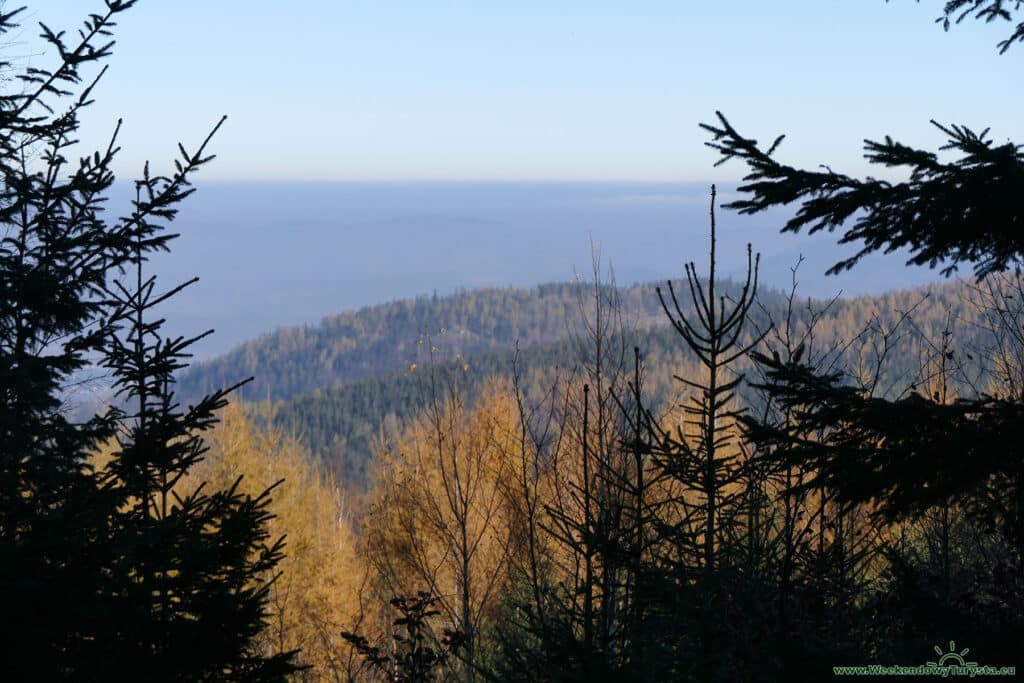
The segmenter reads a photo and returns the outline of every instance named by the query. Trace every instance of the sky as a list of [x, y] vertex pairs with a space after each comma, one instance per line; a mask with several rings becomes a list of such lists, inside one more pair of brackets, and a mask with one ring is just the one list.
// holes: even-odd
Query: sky
[[[179, 141], [192, 148], [224, 113], [230, 118], [212, 145], [218, 157], [202, 179], [248, 181], [730, 181], [744, 174], [738, 162], [719, 167], [698, 124], [722, 110], [740, 131], [766, 141], [787, 132], [779, 158], [795, 165], [827, 163], [837, 171], [865, 173], [861, 140], [891, 135], [910, 144], [934, 147], [942, 142], [928, 120], [991, 128], [995, 141], [1024, 138], [1024, 88], [1020, 88], [1021, 45], [1000, 56], [995, 46], [1009, 26], [968, 21], [947, 33], [934, 23], [943, 3], [938, 0], [848, 1], [742, 0], [730, 2], [664, 1], [461, 2], [372, 0], [294, 0], [288, 3], [251, 0], [142, 0], [120, 20], [114, 58], [83, 124], [82, 143], [98, 146], [123, 116], [118, 174], [136, 176], [146, 158], [167, 172]], [[76, 29], [84, 13], [102, 8], [99, 0], [48, 0], [32, 4], [9, 51], [36, 65], [53, 63], [36, 38], [39, 20], [55, 28]]]

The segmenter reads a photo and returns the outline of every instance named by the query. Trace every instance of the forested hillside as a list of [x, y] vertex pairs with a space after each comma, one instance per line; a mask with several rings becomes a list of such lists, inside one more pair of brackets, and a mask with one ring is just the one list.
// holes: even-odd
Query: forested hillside
[[[467, 400], [474, 401], [489, 376], [510, 376], [517, 367], [528, 395], [539, 396], [578, 370], [582, 352], [575, 340], [584, 328], [592, 286], [583, 283], [546, 285], [532, 290], [480, 290], [447, 297], [406, 300], [337, 315], [315, 328], [289, 328], [257, 339], [212, 362], [194, 367], [183, 379], [182, 388], [194, 390], [254, 374], [257, 388], [245, 392], [249, 400], [262, 400], [269, 394], [275, 409], [275, 425], [300, 437], [315, 455], [329, 464], [342, 480], [361, 489], [368, 485], [373, 451], [396, 433], [402, 422], [422, 409], [431, 398], [431, 376], [442, 387], [457, 381]], [[974, 286], [963, 280], [938, 285], [828, 302], [793, 298], [794, 325], [806, 324], [812, 314], [819, 318], [815, 328], [823, 343], [837, 346], [840, 366], [867, 372], [879, 353], [879, 336], [864, 333], [893, 330], [883, 379], [885, 391], [905, 392], [920, 374], [920, 361], [932, 344], [939, 344], [947, 324], [955, 327], [957, 348], [968, 349], [978, 343], [971, 307], [966, 305]], [[649, 403], [665, 408], [682, 400], [672, 375], [691, 372], [695, 359], [681, 345], [660, 305], [654, 283], [617, 289], [626, 348], [639, 347], [644, 359]], [[785, 318], [789, 296], [774, 289], [759, 295], [747, 336]], [[280, 392], [275, 379], [280, 377], [286, 388]]]
[[[530, 289], [512, 288], [465, 291], [444, 297], [418, 297], [341, 313], [324, 319], [319, 325], [284, 328], [242, 344], [223, 356], [190, 368], [180, 379], [180, 390], [191, 395], [238, 377], [256, 376], [246, 395], [262, 397], [268, 393], [274, 398], [283, 400], [317, 388], [336, 387], [407, 366], [416, 355], [417, 342], [429, 335], [444, 335], [446, 352], [466, 356], [510, 348], [517, 340], [522, 347], [564, 339], [575, 324], [576, 288], [573, 284], [549, 284]], [[657, 301], [649, 287], [635, 287], [622, 290], [630, 309], [646, 317], [656, 313]]]

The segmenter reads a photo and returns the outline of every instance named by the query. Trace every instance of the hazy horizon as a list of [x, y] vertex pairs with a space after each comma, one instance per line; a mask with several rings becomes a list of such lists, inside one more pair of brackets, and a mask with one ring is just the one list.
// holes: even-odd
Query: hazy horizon
[[[572, 279], [576, 271], [587, 277], [591, 269], [591, 240], [622, 285], [683, 277], [683, 263], [694, 259], [703, 272], [707, 254], [709, 183], [484, 182], [480, 183], [274, 183], [200, 182], [171, 228], [182, 236], [171, 243], [171, 253], [155, 256], [153, 266], [165, 288], [196, 275], [200, 281], [163, 305], [170, 332], [190, 335], [212, 327], [217, 333], [196, 346], [197, 359], [219, 354], [241, 342], [280, 327], [316, 323], [329, 314], [399, 299], [485, 287], [529, 286]], [[837, 246], [833, 235], [779, 235], [785, 213], [744, 216], [718, 209], [719, 268], [722, 278], [741, 274], [748, 241], [761, 253], [761, 280], [763, 287], [789, 288], [792, 267], [803, 253], [799, 276], [801, 297], [871, 294], [943, 279], [939, 273], [923, 268], [906, 268], [900, 254], [873, 255], [851, 272], [826, 278], [825, 269], [854, 250]], [[124, 211], [127, 194], [123, 186], [116, 191], [109, 212]], [[733, 186], [719, 187], [719, 207], [733, 196]]]
[[[997, 140], [1020, 133], [1022, 95], [1013, 61], [999, 58], [993, 26], [971, 21], [948, 35], [933, 23], [939, 9], [920, 3], [888, 3], [873, 13], [852, 5], [789, 3], [727, 5], [654, 2], [640, 8], [527, 2], [505, 7], [306, 1], [283, 10], [263, 3], [181, 1], [176, 3], [143, 2], [119, 18], [110, 68], [93, 90], [97, 102], [84, 111], [75, 155], [105, 147], [118, 124], [120, 148], [111, 168], [122, 178], [133, 178], [150, 159], [154, 173], [170, 173], [179, 141], [192, 151], [223, 114], [229, 117], [207, 150], [218, 157], [195, 178], [199, 190], [171, 228], [184, 236], [155, 261], [167, 284], [199, 275], [202, 281], [166, 304], [170, 330], [185, 334], [215, 327], [217, 334], [196, 346], [200, 358], [281, 326], [315, 323], [327, 314], [394, 299], [486, 286], [531, 286], [589, 270], [592, 239], [624, 283], [681, 276], [684, 261], [704, 261], [708, 186], [714, 180], [725, 188], [747, 172], [742, 164], [714, 165], [719, 158], [700, 126], [721, 110], [746, 134], [763, 139], [788, 134], [778, 154], [782, 162], [809, 169], [826, 161], [842, 174], [900, 174], [867, 163], [862, 140], [892, 136], [911, 145], [939, 146], [945, 136], [928, 122], [984, 122]], [[721, 273], [737, 272], [748, 240], [763, 254], [762, 275], [766, 286], [787, 287], [790, 268], [803, 252], [802, 293], [818, 296], [873, 293], [939, 278], [927, 269], [905, 269], [899, 255], [870, 257], [851, 274], [825, 279], [824, 270], [850, 251], [834, 245], [834, 235], [778, 236], [783, 212], [742, 218], [722, 211]], [[34, 22], [70, 32], [86, 17], [79, 0], [52, 0], [19, 16], [17, 65], [40, 68], [50, 63]]]

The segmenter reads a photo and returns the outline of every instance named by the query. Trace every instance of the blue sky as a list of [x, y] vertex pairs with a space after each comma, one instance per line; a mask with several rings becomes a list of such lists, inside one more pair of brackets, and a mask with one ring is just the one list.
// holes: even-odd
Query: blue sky
[[[731, 180], [742, 174], [742, 165], [713, 168], [714, 157], [697, 125], [721, 108], [743, 132], [765, 139], [788, 132], [781, 158], [796, 164], [828, 163], [838, 170], [864, 172], [860, 140], [890, 134], [911, 144], [935, 146], [941, 138], [927, 127], [929, 118], [991, 128], [996, 141], [1024, 138], [1024, 88], [1020, 88], [1021, 45], [1001, 57], [994, 46], [1008, 27], [968, 22], [947, 33], [932, 22], [942, 9], [940, 0], [848, 1], [630, 2], [488, 2], [295, 0], [287, 3], [252, 0], [143, 0], [122, 19], [112, 66], [85, 121], [84, 142], [98, 142], [119, 116], [125, 119], [119, 172], [133, 175], [147, 157], [165, 169], [178, 141], [197, 142], [222, 113], [230, 118], [214, 145], [219, 158], [203, 178], [231, 180]], [[31, 7], [14, 45], [36, 63], [50, 58], [39, 54], [35, 20], [74, 29], [82, 14], [102, 5], [88, 0], [46, 0]]]

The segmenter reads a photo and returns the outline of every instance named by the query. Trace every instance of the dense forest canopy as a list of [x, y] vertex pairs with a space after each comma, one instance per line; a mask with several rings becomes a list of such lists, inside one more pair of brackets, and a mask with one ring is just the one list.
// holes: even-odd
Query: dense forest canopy
[[[476, 290], [447, 297], [408, 300], [347, 313], [326, 320], [319, 327], [286, 329], [248, 343], [224, 356], [188, 369], [179, 386], [184, 393], [253, 371], [265, 379], [243, 393], [248, 400], [258, 402], [269, 397], [275, 408], [274, 424], [296, 435], [347, 483], [360, 489], [368, 484], [373, 448], [428, 401], [424, 383], [431, 360], [423, 345], [428, 341], [437, 350], [433, 362], [444, 377], [458, 377], [470, 401], [475, 398], [489, 376], [508, 376], [516, 362], [527, 379], [528, 394], [537, 395], [561, 372], [570, 372], [581, 362], [571, 336], [584, 326], [581, 311], [586, 283], [548, 285], [532, 290]], [[815, 310], [825, 311], [817, 325], [821, 338], [848, 345], [841, 360], [854, 370], [871, 351], [855, 340], [871, 326], [894, 327], [904, 313], [912, 313], [886, 366], [886, 379], [895, 393], [907, 390], [917, 375], [920, 358], [950, 323], [958, 327], [958, 348], [967, 350], [982, 343], [968, 304], [974, 289], [970, 282], [958, 281], [871, 297], [842, 298], [831, 302], [802, 300], [796, 314], [804, 324]], [[693, 363], [693, 357], [678, 347], [656, 296], [654, 284], [620, 288], [619, 296], [635, 343], [640, 347], [646, 365], [651, 404], [664, 408], [679, 400], [672, 376]], [[760, 291], [754, 318], [761, 328], [782, 317], [788, 296], [780, 290]], [[271, 378], [289, 377], [288, 390], [278, 391]], [[507, 316], [514, 323], [500, 328], [492, 322]], [[374, 330], [362, 337], [354, 330]], [[729, 292], [737, 285], [726, 283]]]
[[[586, 284], [582, 281], [575, 283], [553, 283], [530, 289], [515, 288], [470, 290], [443, 297], [417, 297], [336, 314], [313, 326], [283, 328], [244, 343], [226, 354], [188, 367], [179, 376], [179, 392], [188, 396], [225, 382], [228, 378], [255, 375], [255, 381], [244, 390], [248, 400], [287, 400], [315, 390], [341, 387], [365, 378], [404, 370], [419, 359], [421, 342], [430, 336], [446, 358], [479, 356], [491, 352], [505, 352], [564, 341], [579, 331], [582, 322], [579, 306]], [[843, 334], [861, 329], [874, 312], [908, 311], [915, 306], [924, 307], [917, 313], [923, 325], [930, 326], [948, 309], [957, 317], [963, 316], [967, 286], [936, 285], [879, 296], [841, 297], [830, 308], [830, 317], [836, 317]], [[627, 320], [638, 329], [656, 329], [668, 326], [655, 292], [656, 282], [620, 287], [619, 295]], [[767, 310], [778, 313], [788, 294], [784, 289], [762, 287], [758, 299]], [[825, 301], [810, 301], [811, 308], [824, 307]], [[725, 281], [726, 291], [733, 291], [738, 285]]]

